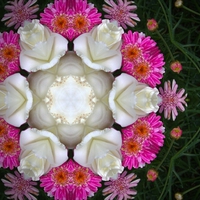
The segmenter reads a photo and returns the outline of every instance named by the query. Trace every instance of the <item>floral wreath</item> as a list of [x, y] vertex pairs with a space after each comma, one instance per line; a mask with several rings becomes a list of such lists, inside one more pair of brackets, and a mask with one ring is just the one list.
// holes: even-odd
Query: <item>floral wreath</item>
[[[174, 80], [165, 82], [163, 87], [157, 88], [163, 78], [165, 61], [155, 41], [141, 32], [127, 30], [127, 26], [134, 27], [139, 18], [134, 12], [137, 8], [132, 1], [118, 0], [116, 4], [113, 0], [106, 0], [102, 10], [106, 13], [103, 20], [95, 5], [84, 0], [56, 0], [48, 5], [40, 15], [40, 20], [34, 13], [40, 9], [35, 0], [29, 0], [25, 5], [23, 0], [9, 1], [5, 9], [12, 13], [6, 13], [2, 19], [8, 27], [14, 26], [15, 31], [3, 32], [0, 36], [0, 106], [0, 152], [1, 156], [0, 163], [1, 167], [15, 170], [14, 174], [8, 173], [2, 181], [9, 189], [4, 192], [12, 199], [22, 199], [24, 196], [29, 199], [36, 199], [40, 191], [35, 187], [38, 183], [48, 196], [58, 200], [75, 199], [83, 200], [94, 195], [102, 185], [106, 186], [102, 191], [107, 200], [116, 198], [121, 199], [132, 198], [138, 192], [134, 189], [140, 181], [130, 170], [141, 168], [150, 163], [155, 159], [164, 143], [164, 127], [160, 117], [156, 112], [164, 113], [164, 118], [175, 120], [178, 114], [177, 109], [184, 111], [187, 105], [185, 101], [187, 94], [184, 95], [185, 90], [181, 89], [177, 92], [178, 86]], [[149, 31], [155, 31], [158, 23], [152, 18], [147, 24]], [[152, 169], [148, 173], [148, 179], [153, 181], [157, 176], [157, 171]], [[177, 62], [172, 65], [173, 71], [180, 72], [182, 66]], [[173, 132], [175, 138], [180, 137], [182, 131], [177, 127]]]

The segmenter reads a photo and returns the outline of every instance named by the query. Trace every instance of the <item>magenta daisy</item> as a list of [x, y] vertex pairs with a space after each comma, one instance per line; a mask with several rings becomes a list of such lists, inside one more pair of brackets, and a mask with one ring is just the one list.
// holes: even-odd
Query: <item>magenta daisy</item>
[[8, 124], [2, 119], [0, 119], [0, 155], [1, 159], [0, 162], [0, 166], [4, 168], [8, 168], [8, 166], [11, 170], [15, 167], [19, 166], [19, 156], [20, 152], [19, 139], [19, 134], [20, 130]]
[[128, 33], [123, 34], [123, 41], [121, 49], [121, 52], [123, 56], [122, 71], [123, 71], [133, 76], [140, 82], [145, 83], [151, 86], [151, 87], [155, 87], [156, 85], [161, 83], [160, 80], [163, 76], [164, 70], [163, 65], [164, 67], [164, 57], [157, 46], [156, 42], [149, 37], [150, 36], [146, 37], [145, 34], [137, 32], [128, 31]]
[[5, 24], [8, 27], [14, 26], [14, 29], [18, 29], [19, 27], [19, 26], [23, 25], [23, 22], [27, 20], [33, 19], [37, 17], [38, 16], [33, 13], [35, 13], [39, 10], [39, 6], [38, 4], [34, 4], [38, 1], [36, 0], [27, 0], [29, 1], [24, 4], [24, 0], [16, 0], [12, 1], [8, 1], [8, 5], [5, 6], [5, 10], [9, 11], [11, 13], [6, 13], [2, 19], [1, 21], [6, 21]]
[[40, 22], [45, 25], [49, 27], [52, 31], [58, 33], [62, 35], [71, 41], [72, 40], [81, 34], [89, 31], [96, 25], [100, 24], [101, 22], [101, 13], [98, 13], [98, 11], [94, 6], [93, 4], [89, 3], [87, 3], [87, 0], [71, 0], [73, 1], [67, 0], [55, 0], [54, 4], [52, 3], [48, 4], [48, 7], [44, 9], [44, 13], [39, 14], [41, 17]]
[[152, 113], [147, 116], [142, 118], [139, 118], [136, 122], [129, 126], [123, 129], [122, 130], [122, 145], [121, 150], [123, 158], [123, 159], [122, 163], [124, 167], [128, 167], [128, 169], [143, 167], [146, 163], [150, 164], [149, 163], [156, 158], [156, 154], [158, 153], [160, 149], [163, 145], [165, 136], [163, 135], [164, 129], [163, 124], [160, 120], [161, 117], [156, 115], [155, 113]]
[[93, 172], [88, 168], [83, 167], [71, 160], [69, 160], [69, 161], [58, 167], [52, 169], [49, 173], [45, 175], [40, 178], [41, 183], [40, 187], [44, 187], [44, 191], [50, 196], [54, 196], [55, 200], [77, 199], [87, 200], [87, 197], [93, 196], [96, 191], [97, 191], [98, 187], [101, 187], [101, 177], [97, 175], [93, 174]]
[[130, 1], [124, 0], [125, 1], [119, 0], [117, 0], [117, 4], [112, 0], [103, 0], [109, 5], [104, 4], [102, 10], [107, 13], [104, 17], [111, 20], [115, 20], [119, 23], [117, 24], [121, 26], [125, 29], [127, 29], [127, 25], [131, 27], [134, 27], [137, 23], [134, 21], [140, 21], [140, 20], [137, 15], [133, 12], [137, 9], [137, 6], [133, 5], [134, 1]]
[[134, 197], [132, 196], [137, 194], [137, 191], [133, 188], [137, 186], [140, 179], [133, 180], [137, 177], [134, 173], [131, 173], [127, 175], [127, 171], [125, 171], [121, 174], [119, 174], [117, 179], [116, 180], [112, 179], [109, 181], [104, 183], [107, 187], [102, 191], [103, 195], [104, 196], [109, 195], [103, 200], [113, 200], [116, 196], [117, 198], [117, 200], [128, 199], [133, 199]]
[[160, 87], [159, 89], [162, 100], [159, 111], [161, 114], [164, 110], [164, 117], [168, 119], [168, 121], [171, 117], [172, 114], [172, 117], [173, 121], [175, 120], [178, 114], [177, 109], [177, 108], [181, 111], [183, 112], [185, 110], [184, 105], [187, 106], [187, 102], [186, 104], [185, 99], [187, 96], [187, 94], [183, 95], [185, 91], [185, 89], [181, 88], [177, 93], [178, 86], [175, 80], [172, 81], [172, 86], [171, 83], [169, 80], [164, 83], [164, 89]]
[[18, 34], [11, 31], [9, 32], [4, 32], [0, 34], [0, 81], [4, 81], [6, 77], [20, 70], [19, 65], [19, 57], [20, 51], [19, 40], [19, 36]]
[[36, 200], [38, 199], [34, 196], [38, 196], [39, 194], [39, 190], [35, 187], [33, 187], [37, 185], [37, 183], [29, 180], [25, 180], [23, 176], [19, 172], [15, 171], [14, 170], [14, 174], [8, 173], [5, 175], [5, 179], [1, 179], [5, 186], [11, 189], [9, 189], [5, 191], [5, 194], [8, 195], [7, 199], [13, 199], [17, 200], [17, 199], [21, 200], [25, 197], [29, 200]]

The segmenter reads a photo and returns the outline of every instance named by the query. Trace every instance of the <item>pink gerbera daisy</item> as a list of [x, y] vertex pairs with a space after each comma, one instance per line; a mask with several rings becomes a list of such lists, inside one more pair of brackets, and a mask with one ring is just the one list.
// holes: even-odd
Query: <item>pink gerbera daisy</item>
[[134, 173], [131, 173], [126, 176], [127, 172], [125, 171], [121, 174], [119, 174], [117, 179], [116, 180], [112, 179], [109, 181], [104, 183], [107, 187], [102, 191], [103, 195], [104, 196], [109, 195], [103, 200], [113, 200], [116, 196], [117, 198], [117, 200], [128, 199], [128, 198], [133, 199], [133, 195], [137, 195], [137, 191], [133, 188], [137, 186], [140, 179], [133, 180], [137, 177]]
[[86, 200], [88, 196], [93, 196], [96, 191], [97, 191], [98, 187], [101, 187], [100, 180], [101, 182], [101, 177], [97, 175], [93, 174], [93, 172], [88, 168], [83, 167], [76, 163], [72, 160], [69, 160], [69, 161], [58, 167], [52, 169], [49, 173], [45, 175], [40, 178], [41, 183], [40, 187], [44, 187], [44, 191], [50, 196], [54, 196], [54, 199], [56, 200], [77, 199]]
[[160, 80], [163, 76], [164, 70], [163, 65], [164, 67], [164, 57], [157, 46], [156, 42], [149, 37], [145, 37], [145, 34], [137, 32], [128, 31], [128, 33], [123, 34], [123, 41], [121, 49], [122, 55], [123, 56], [122, 71], [123, 71], [133, 76], [140, 82], [145, 83], [151, 86], [151, 87], [155, 87], [156, 85], [161, 83]]
[[[27, 0], [29, 1], [25, 4], [24, 5], [24, 0], [16, 0], [7, 2], [10, 4], [5, 6], [5, 10], [10, 11], [10, 13], [6, 13], [2, 19], [1, 21], [6, 21], [5, 24], [5, 25], [9, 27], [14, 26], [15, 30], [16, 29], [20, 28], [18, 27], [24, 24], [22, 23], [27, 20], [33, 19], [37, 17], [38, 16], [33, 13], [36, 13], [39, 9], [39, 5], [34, 3], [38, 2], [36, 1], [38, 0]], [[36, 5], [33, 5], [34, 4]]]
[[183, 112], [185, 110], [184, 105], [187, 106], [187, 102], [186, 104], [185, 99], [187, 96], [187, 94], [183, 95], [185, 91], [185, 89], [180, 89], [177, 93], [178, 86], [175, 80], [172, 81], [172, 86], [171, 83], [169, 80], [164, 83], [164, 90], [161, 86], [159, 89], [161, 98], [162, 98], [162, 102], [161, 103], [159, 112], [162, 113], [164, 110], [164, 117], [168, 119], [170, 119], [172, 114], [172, 119], [175, 120], [178, 114], [177, 109], [177, 108], [181, 111]]
[[20, 152], [19, 139], [19, 134], [20, 130], [12, 126], [7, 123], [2, 119], [0, 119], [0, 160], [0, 166], [4, 168], [8, 168], [8, 166], [11, 170], [15, 167], [19, 166], [19, 156]]
[[143, 167], [146, 163], [150, 164], [149, 163], [156, 158], [156, 154], [158, 153], [160, 149], [163, 145], [165, 136], [163, 135], [164, 129], [163, 124], [160, 120], [161, 116], [156, 116], [155, 112], [148, 115], [148, 116], [140, 118], [134, 123], [126, 128], [122, 129], [122, 144], [121, 151], [123, 156], [123, 160], [122, 162], [123, 166], [128, 167], [128, 169]]
[[117, 24], [120, 25], [125, 29], [127, 29], [127, 25], [131, 27], [134, 27], [137, 23], [134, 21], [140, 21], [140, 20], [137, 15], [138, 14], [133, 13], [137, 8], [137, 6], [133, 5], [134, 1], [130, 1], [124, 0], [125, 1], [119, 0], [117, 0], [117, 4], [112, 0], [103, 0], [109, 5], [104, 4], [103, 7], [103, 11], [107, 13], [104, 17], [108, 19], [115, 20], [119, 23]]
[[29, 200], [36, 200], [38, 199], [34, 196], [38, 196], [39, 194], [39, 190], [34, 187], [37, 183], [30, 180], [25, 180], [23, 176], [19, 172], [15, 171], [14, 170], [14, 174], [8, 173], [5, 176], [6, 179], [1, 179], [5, 186], [11, 188], [7, 190], [6, 189], [5, 194], [9, 196], [8, 199], [13, 199], [17, 200], [17, 199], [21, 200], [25, 197]]
[[4, 81], [5, 78], [14, 73], [20, 70], [19, 65], [19, 57], [20, 51], [19, 40], [19, 36], [18, 34], [13, 32], [13, 31], [8, 32], [10, 33], [6, 32], [0, 33], [0, 81]]
[[48, 4], [48, 7], [44, 9], [44, 13], [39, 14], [41, 17], [40, 22], [45, 25], [49, 27], [52, 31], [60, 34], [67, 38], [67, 39], [72, 40], [81, 34], [90, 31], [94, 26], [99, 24], [100, 22], [101, 24], [101, 13], [98, 13], [98, 11], [94, 6], [93, 4], [89, 3], [87, 3], [87, 0], [71, 0], [73, 1], [67, 0], [55, 0], [54, 4], [52, 3]]

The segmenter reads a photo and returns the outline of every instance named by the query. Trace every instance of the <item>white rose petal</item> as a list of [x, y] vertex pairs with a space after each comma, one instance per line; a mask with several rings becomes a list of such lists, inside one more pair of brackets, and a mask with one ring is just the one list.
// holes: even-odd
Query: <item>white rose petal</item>
[[5, 86], [4, 83], [0, 83], [0, 115], [2, 118], [4, 114], [5, 115], [7, 107], [6, 101], [7, 91]]
[[113, 129], [105, 129], [101, 131], [94, 131], [85, 136], [80, 144], [79, 143], [74, 151], [74, 160], [78, 163], [83, 166], [88, 167], [95, 173], [100, 174], [98, 175], [102, 176], [103, 180], [109, 180], [110, 178], [114, 178], [118, 175], [117, 174], [122, 172], [123, 171], [123, 167], [122, 167], [120, 150], [122, 143], [121, 133], [120, 132]]
[[28, 129], [26, 130], [21, 132], [20, 137], [20, 145], [21, 149], [20, 158], [20, 165], [18, 169], [20, 173], [24, 173], [26, 177], [32, 178], [32, 180], [39, 180], [39, 177], [48, 172], [52, 167], [56, 167], [59, 166], [65, 162], [68, 158], [67, 154], [67, 150], [64, 145], [60, 143], [60, 142], [56, 136], [50, 132], [44, 130], [40, 131], [36, 129]]
[[116, 50], [120, 48], [121, 44], [121, 39], [122, 35], [124, 32], [122, 28], [123, 27], [118, 27], [117, 22], [115, 21], [110, 22], [109, 20], [105, 19], [106, 20], [102, 20], [102, 23], [92, 29], [91, 33], [93, 38], [96, 40], [94, 41], [102, 42], [107, 45], [108, 48], [111, 49]]
[[89, 33], [87, 33], [81, 35], [74, 40], [74, 49], [77, 55], [81, 57], [84, 63], [90, 67], [90, 68], [98, 70], [103, 70], [107, 72], [111, 71], [111, 72], [116, 70], [120, 68], [121, 67], [122, 57], [120, 50], [113, 50], [108, 48], [104, 43], [100, 42], [96, 42]]
[[109, 105], [111, 110], [112, 110], [115, 121], [124, 127], [129, 125], [133, 123], [140, 117], [146, 116], [148, 114], [152, 112], [156, 112], [158, 109], [159, 98], [158, 95], [159, 93], [157, 89], [148, 87], [146, 84], [140, 83], [133, 77], [125, 73], [120, 75], [120, 76], [116, 78], [113, 84], [113, 87], [109, 95]]
[[[25, 123], [29, 115], [29, 111], [30, 111], [32, 107], [33, 99], [32, 94], [29, 88], [29, 84], [25, 78], [19, 74], [14, 74], [5, 79], [4, 84], [4, 89], [6, 89], [6, 94], [5, 98], [6, 110], [4, 113], [3, 117], [7, 123], [18, 127], [24, 123]], [[4, 94], [5, 96], [5, 91], [1, 94], [3, 95]]]

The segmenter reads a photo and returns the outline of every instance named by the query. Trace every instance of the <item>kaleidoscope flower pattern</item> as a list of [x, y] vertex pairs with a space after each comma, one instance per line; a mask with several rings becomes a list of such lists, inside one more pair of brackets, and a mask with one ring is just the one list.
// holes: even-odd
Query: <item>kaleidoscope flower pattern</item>
[[[72, 199], [86, 199], [92, 196], [102, 185], [101, 180], [108, 186], [103, 195], [110, 195], [105, 199], [113, 199], [116, 195], [120, 200], [137, 194], [136, 189], [132, 192], [129, 188], [137, 186], [139, 179], [132, 181], [137, 176], [133, 174], [126, 175], [128, 169], [136, 169], [152, 162], [156, 157], [164, 143], [164, 127], [160, 117], [156, 112], [164, 109], [168, 99], [161, 88], [161, 95], [157, 87], [161, 82], [164, 72], [164, 57], [155, 41], [143, 33], [130, 31], [126, 32], [120, 25], [121, 21], [100, 18], [100, 14], [93, 4], [89, 3], [85, 0], [81, 1], [56, 0], [48, 5], [41, 14], [41, 19], [33, 19], [25, 22], [18, 28], [17, 33], [12, 32], [1, 35], [0, 46], [0, 54], [7, 52], [5, 59], [1, 61], [0, 105], [0, 141], [1, 167], [13, 169], [15, 167], [23, 176], [25, 180], [40, 181], [40, 186], [49, 196], [59, 200]], [[128, 184], [123, 193], [114, 191], [114, 185], [120, 183], [121, 178]], [[38, 191], [31, 186], [25, 194], [30, 199], [35, 199], [30, 192], [38, 196]], [[177, 107], [183, 110], [184, 96], [182, 102], [178, 101]], [[135, 11], [136, 6], [132, 7], [125, 1], [124, 5]], [[14, 175], [8, 175], [7, 179], [14, 181]], [[165, 117], [169, 116], [172, 111], [165, 111]], [[18, 197], [22, 198], [23, 194], [18, 190]], [[111, 7], [113, 1], [106, 1]], [[176, 92], [177, 86], [175, 85], [172, 91]], [[184, 93], [182, 89], [178, 98]], [[9, 63], [7, 69], [4, 63]], [[22, 177], [16, 172], [16, 177]], [[8, 183], [4, 178], [3, 182]]]

